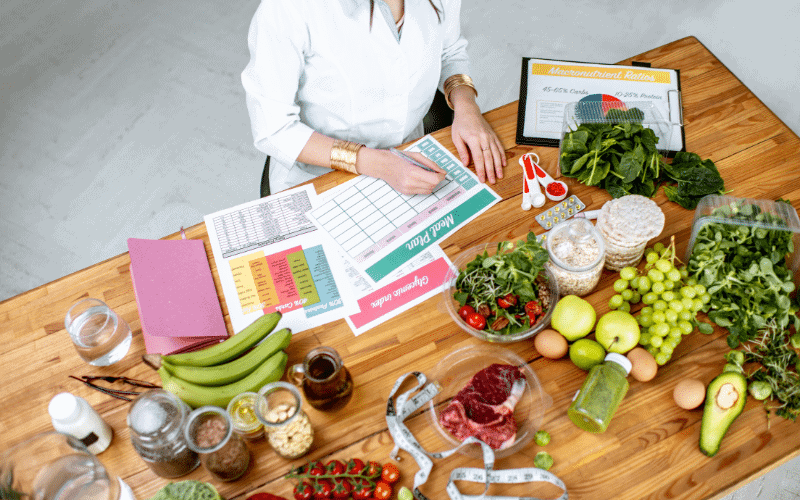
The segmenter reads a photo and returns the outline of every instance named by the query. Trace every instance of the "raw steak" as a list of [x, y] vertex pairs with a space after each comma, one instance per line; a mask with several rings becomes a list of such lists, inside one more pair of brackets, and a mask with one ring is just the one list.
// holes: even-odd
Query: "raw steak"
[[502, 449], [512, 445], [516, 437], [517, 425], [513, 415], [514, 408], [525, 389], [526, 382], [523, 373], [513, 365], [494, 364], [475, 374], [466, 386], [455, 396], [451, 402], [439, 415], [439, 423], [458, 439], [462, 441], [471, 436], [475, 436], [496, 450]]

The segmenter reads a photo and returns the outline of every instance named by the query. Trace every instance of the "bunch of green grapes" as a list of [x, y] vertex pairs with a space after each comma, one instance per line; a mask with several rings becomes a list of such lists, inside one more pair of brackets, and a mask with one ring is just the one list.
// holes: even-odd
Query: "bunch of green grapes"
[[646, 265], [641, 272], [635, 267], [626, 267], [620, 270], [620, 278], [616, 280], [613, 286], [616, 293], [609, 301], [609, 308], [630, 312], [631, 306], [640, 302], [644, 305], [635, 317], [641, 328], [640, 344], [654, 356], [659, 366], [668, 362], [683, 336], [690, 334], [697, 328], [705, 331], [710, 325], [698, 322], [696, 318], [698, 312], [711, 298], [705, 287], [692, 277], [688, 277], [686, 266], [681, 264], [675, 254], [674, 238], [668, 248], [659, 242], [645, 252]]

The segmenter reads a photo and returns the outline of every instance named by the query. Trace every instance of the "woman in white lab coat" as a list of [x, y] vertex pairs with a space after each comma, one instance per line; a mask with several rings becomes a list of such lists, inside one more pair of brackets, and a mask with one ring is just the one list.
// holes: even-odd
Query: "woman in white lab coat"
[[283, 190], [330, 171], [330, 167], [383, 179], [403, 194], [428, 194], [445, 175], [436, 164], [415, 153], [414, 157], [437, 171], [431, 172], [416, 167], [386, 149], [423, 136], [422, 122], [438, 88], [443, 90], [454, 112], [452, 137], [462, 163], [473, 162], [480, 181], [501, 179], [506, 161], [502, 144], [482, 115], [475, 101], [477, 91], [469, 78], [470, 67], [466, 49], [467, 42], [460, 34], [460, 0], [262, 0], [251, 22], [248, 39], [251, 58], [242, 75], [255, 146], [270, 157], [269, 182], [272, 193]]

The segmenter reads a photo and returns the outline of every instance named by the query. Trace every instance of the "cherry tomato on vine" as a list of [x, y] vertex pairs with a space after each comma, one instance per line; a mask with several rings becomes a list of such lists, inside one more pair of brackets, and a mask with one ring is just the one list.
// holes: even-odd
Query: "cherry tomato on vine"
[[391, 463], [386, 463], [383, 467], [381, 474], [381, 479], [387, 483], [392, 484], [399, 480], [400, 476], [400, 471], [395, 465]]
[[365, 474], [368, 477], [373, 478], [380, 477], [381, 472], [382, 468], [381, 464], [375, 461], [370, 461], [368, 464], [368, 468]]
[[486, 318], [478, 313], [472, 313], [466, 318], [466, 322], [469, 326], [478, 330], [483, 330], [486, 326]]
[[294, 487], [293, 495], [295, 500], [308, 500], [312, 499], [313, 495], [313, 489], [311, 485], [307, 482], [302, 482]]
[[352, 491], [352, 495], [354, 500], [371, 500], [374, 491], [374, 487], [366, 479], [360, 478], [354, 481], [354, 486]]
[[358, 458], [355, 458], [348, 461], [347, 468], [347, 473], [355, 475], [360, 473], [364, 469], [365, 465], [362, 460]]
[[327, 499], [332, 498], [333, 485], [330, 480], [326, 479], [318, 479], [314, 485], [314, 499]]
[[347, 499], [351, 497], [351, 493], [353, 489], [353, 485], [348, 478], [335, 478], [332, 493], [334, 498], [341, 499]]
[[334, 474], [338, 475], [344, 473], [346, 469], [345, 465], [341, 461], [333, 459], [329, 461], [326, 465], [326, 469], [328, 474]]
[[472, 306], [468, 305], [464, 305], [459, 309], [458, 313], [460, 317], [464, 320], [466, 320], [469, 315], [476, 312], [475, 311], [475, 310]]
[[388, 500], [392, 495], [392, 486], [384, 481], [382, 480], [377, 482], [375, 487], [374, 496], [375, 500]]

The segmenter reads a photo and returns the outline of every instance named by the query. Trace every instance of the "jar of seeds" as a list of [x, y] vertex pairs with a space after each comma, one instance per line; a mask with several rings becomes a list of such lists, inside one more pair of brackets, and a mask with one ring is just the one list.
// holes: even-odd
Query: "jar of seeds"
[[288, 459], [294, 459], [304, 455], [310, 450], [313, 443], [314, 435], [310, 420], [302, 408], [302, 399], [299, 391], [294, 385], [284, 382], [273, 382], [262, 387], [259, 391], [255, 409], [257, 418], [263, 423], [269, 444], [281, 456]]
[[572, 219], [557, 224], [549, 233], [546, 240], [546, 247], [549, 253], [550, 257], [546, 265], [557, 281], [561, 296], [570, 295], [584, 296], [590, 293], [596, 286], [601, 276], [605, 260], [605, 244], [602, 237], [589, 220], [585, 219]]

